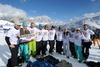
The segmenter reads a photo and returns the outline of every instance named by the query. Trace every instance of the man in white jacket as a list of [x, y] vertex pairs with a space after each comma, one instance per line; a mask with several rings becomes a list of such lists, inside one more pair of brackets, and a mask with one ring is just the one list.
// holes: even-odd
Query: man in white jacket
[[49, 53], [53, 54], [52, 53], [54, 48], [55, 41], [54, 43], [55, 35], [56, 31], [54, 26], [53, 25], [49, 31], [49, 35], [48, 40], [49, 38], [49, 44], [50, 48], [49, 49]]
[[5, 38], [6, 41], [9, 47], [11, 54], [11, 61], [12, 67], [17, 67], [18, 65], [17, 57], [18, 55], [18, 49], [19, 45], [17, 44], [19, 44], [18, 40], [19, 42], [18, 38], [19, 40], [20, 31], [19, 31], [21, 23], [20, 25], [20, 22], [15, 22], [15, 24], [14, 28], [10, 29], [8, 32], [6, 37]]
[[[27, 29], [30, 31], [30, 34], [34, 35], [32, 36], [32, 40], [28, 43], [28, 55], [30, 56], [32, 54], [32, 56], [36, 56], [36, 34], [37, 28], [36, 28], [34, 23], [32, 22], [30, 26], [31, 27]], [[31, 52], [32, 52], [33, 53], [31, 53]]]
[[82, 43], [83, 47], [82, 49], [84, 60], [87, 60], [89, 55], [89, 49], [92, 44], [90, 36], [94, 34], [94, 32], [92, 30], [88, 29], [88, 25], [86, 24], [84, 24], [83, 27], [84, 28], [83, 33], [84, 34], [83, 45]]
[[61, 54], [62, 50], [63, 51], [62, 47], [63, 43], [63, 36], [62, 38], [63, 34], [63, 31], [61, 27], [59, 27], [57, 32], [56, 33], [57, 40], [56, 43], [56, 52], [60, 54]]
[[43, 34], [42, 29], [43, 31], [43, 25], [41, 24], [39, 24], [39, 28], [36, 33], [37, 34], [36, 43], [36, 55], [39, 56], [41, 55], [41, 50], [42, 52], [43, 55], [43, 49], [42, 51], [43, 46], [42, 42]]
[[43, 46], [42, 45], [43, 49], [42, 48], [43, 51], [43, 55], [46, 55], [47, 46], [48, 36], [49, 33], [47, 29], [44, 29], [42, 30], [43, 34], [42, 42]]

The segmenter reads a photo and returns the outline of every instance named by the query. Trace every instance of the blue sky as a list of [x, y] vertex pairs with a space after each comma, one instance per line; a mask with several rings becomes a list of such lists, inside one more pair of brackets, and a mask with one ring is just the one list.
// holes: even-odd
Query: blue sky
[[4, 4], [10, 5], [17, 8], [24, 10], [24, 11], [28, 14], [26, 15], [30, 17], [31, 15], [32, 17], [39, 16], [47, 15], [48, 16], [53, 20], [58, 20], [66, 22], [70, 21], [68, 20], [75, 17], [78, 17], [84, 15], [86, 13], [99, 12], [100, 10], [100, 0], [0, 0], [0, 3], [6, 5]]

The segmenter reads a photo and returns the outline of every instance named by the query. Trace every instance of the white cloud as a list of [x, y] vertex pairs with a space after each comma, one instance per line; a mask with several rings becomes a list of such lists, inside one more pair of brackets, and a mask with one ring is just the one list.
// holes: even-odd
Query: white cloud
[[100, 15], [100, 12], [95, 12], [97, 13], [87, 13], [82, 16], [85, 18], [90, 18]]
[[14, 7], [10, 5], [8, 5], [0, 4], [0, 17], [18, 17], [25, 18], [27, 14], [26, 13], [24, 10]]

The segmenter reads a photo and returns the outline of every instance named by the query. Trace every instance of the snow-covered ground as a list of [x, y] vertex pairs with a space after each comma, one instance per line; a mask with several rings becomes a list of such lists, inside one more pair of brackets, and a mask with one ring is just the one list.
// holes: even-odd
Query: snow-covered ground
[[[8, 58], [9, 60], [10, 56], [10, 52], [8, 47], [4, 39], [4, 34], [0, 32], [0, 67], [6, 67], [7, 61]], [[71, 63], [72, 63], [73, 67], [88, 67], [83, 63], [78, 63], [78, 61], [77, 60], [72, 58], [68, 59], [63, 55], [60, 55], [56, 53], [52, 53], [54, 54], [52, 55], [60, 60], [64, 59], [65, 60]], [[98, 46], [92, 46], [92, 48], [90, 50], [90, 55], [88, 61], [92, 60], [93, 61], [100, 61], [100, 48], [99, 50]], [[31, 57], [31, 61], [35, 61], [35, 59]], [[24, 63], [22, 67], [26, 67], [26, 63]]]

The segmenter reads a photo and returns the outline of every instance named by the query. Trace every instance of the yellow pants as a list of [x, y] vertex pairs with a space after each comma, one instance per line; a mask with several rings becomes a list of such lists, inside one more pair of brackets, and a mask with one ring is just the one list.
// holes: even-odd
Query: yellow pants
[[[30, 54], [35, 55], [36, 55], [36, 41], [34, 40], [28, 43], [28, 55], [32, 55]], [[32, 53], [31, 54], [31, 52], [32, 52]]]

